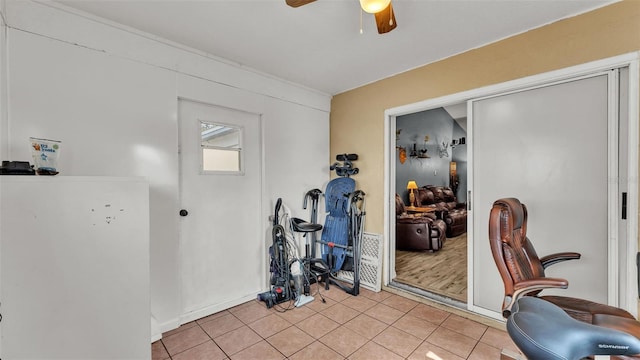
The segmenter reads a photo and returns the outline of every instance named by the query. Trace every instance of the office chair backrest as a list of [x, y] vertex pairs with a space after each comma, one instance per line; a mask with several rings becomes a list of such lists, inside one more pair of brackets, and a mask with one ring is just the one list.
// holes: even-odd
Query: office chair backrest
[[[527, 237], [527, 207], [517, 199], [513, 198], [506, 198], [495, 201], [490, 213], [489, 228], [489, 240], [493, 257], [503, 281], [505, 290], [505, 296], [513, 296], [514, 286], [519, 282], [530, 279], [544, 277], [544, 269], [534, 248]], [[529, 295], [536, 295], [540, 291], [535, 291]]]

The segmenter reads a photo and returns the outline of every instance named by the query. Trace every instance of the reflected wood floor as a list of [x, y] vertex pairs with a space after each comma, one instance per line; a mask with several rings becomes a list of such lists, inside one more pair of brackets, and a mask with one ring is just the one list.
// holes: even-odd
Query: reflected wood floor
[[395, 281], [448, 297], [463, 302], [467, 302], [467, 233], [454, 238], [448, 238], [440, 252], [421, 252], [396, 250], [396, 276]]

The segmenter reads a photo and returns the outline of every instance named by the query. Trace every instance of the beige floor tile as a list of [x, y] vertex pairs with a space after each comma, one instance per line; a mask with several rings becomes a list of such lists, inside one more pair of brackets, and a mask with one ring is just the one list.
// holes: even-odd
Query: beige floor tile
[[349, 357], [349, 360], [403, 360], [404, 358], [385, 348], [379, 345], [374, 342], [368, 342]]
[[169, 355], [164, 346], [164, 345], [161, 340], [159, 340], [151, 344], [151, 346], [152, 360], [162, 360], [169, 359]]
[[286, 357], [267, 342], [263, 340], [231, 356], [231, 360], [254, 360], [258, 359], [263, 360], [280, 360]]
[[174, 360], [221, 360], [226, 358], [226, 355], [224, 353], [213, 341], [210, 340], [206, 342], [197, 346], [175, 355], [171, 358]]
[[344, 326], [363, 336], [369, 340], [373, 339], [376, 336], [388, 327], [389, 325], [373, 318], [365, 314], [362, 314], [344, 324]]
[[349, 356], [369, 341], [366, 338], [344, 327], [340, 327], [321, 338], [320, 341], [324, 344], [343, 356], [347, 357]]
[[217, 344], [226, 354], [230, 356], [255, 344], [263, 340], [263, 339], [247, 326], [243, 326], [235, 330], [226, 333], [218, 337], [214, 338], [214, 340]]
[[375, 292], [361, 287], [360, 290], [360, 295], [364, 296], [368, 298], [377, 302], [380, 302], [387, 298], [393, 294], [386, 291]]
[[367, 298], [363, 296], [356, 296], [345, 299], [340, 303], [353, 309], [358, 311], [363, 312], [376, 305], [377, 305], [377, 302]]
[[172, 356], [210, 340], [209, 336], [198, 326], [194, 326], [162, 339], [163, 342], [169, 354]]
[[419, 319], [411, 315], [407, 314], [391, 325], [424, 341], [438, 326], [425, 320]]
[[340, 302], [348, 298], [353, 296], [354, 295], [347, 294], [345, 291], [334, 285], [330, 285], [330, 286], [329, 290], [324, 290], [324, 288], [321, 289], [323, 296], [328, 297], [337, 301]]
[[506, 331], [502, 331], [494, 328], [489, 327], [483, 336], [481, 337], [480, 342], [484, 343], [501, 350], [503, 349], [507, 349], [513, 352], [521, 353], [517, 347], [513, 342]]
[[330, 348], [318, 341], [316, 341], [289, 357], [289, 360], [343, 360], [345, 357], [339, 354]]
[[245, 324], [248, 324], [271, 314], [271, 312], [266, 306], [264, 302], [254, 301], [256, 300], [237, 306], [228, 310]]
[[314, 296], [314, 298], [318, 291], [319, 291], [323, 293], [329, 290], [325, 290], [325, 284], [323, 283], [317, 284], [319, 283], [315, 283], [310, 285], [310, 295], [312, 295]]
[[254, 331], [263, 338], [267, 338], [293, 325], [281, 317], [275, 314], [271, 314], [267, 316], [253, 322], [248, 325]]
[[199, 324], [212, 320], [216, 318], [230, 314], [232, 313], [228, 312], [230, 311], [224, 310], [202, 318], [195, 321]]
[[435, 345], [425, 341], [406, 359], [409, 360], [465, 360], [465, 359]]
[[[314, 292], [309, 295], [314, 297], [313, 301], [302, 306], [308, 308], [317, 312], [320, 312], [339, 302], [329, 297], [324, 297], [325, 296]], [[321, 300], [324, 298], [324, 302]]]
[[243, 323], [233, 315], [230, 313], [224, 315], [210, 320], [201, 324], [200, 326], [211, 338], [215, 338], [224, 334], [228, 332], [239, 328], [243, 326]]
[[[262, 302], [251, 301], [186, 324], [163, 335], [163, 339], [152, 344], [152, 360], [224, 360], [228, 356], [232, 360], [255, 359], [327, 360], [396, 359], [419, 360], [497, 360], [503, 348], [519, 353], [507, 333], [449, 312], [439, 307], [430, 306], [386, 291], [376, 292], [361, 288], [358, 296], [352, 296], [333, 285], [329, 291], [320, 290], [327, 302], [323, 303], [318, 293], [312, 294], [316, 300], [302, 307], [281, 311], [291, 303], [269, 309]], [[319, 287], [314, 283], [311, 290], [316, 291]]]
[[193, 327], [198, 325], [196, 321], [193, 321], [182, 325], [175, 329], [169, 331], [162, 334], [163, 339], [164, 338], [168, 337], [177, 333]]
[[449, 312], [435, 308], [431, 306], [424, 304], [419, 304], [407, 313], [422, 320], [425, 320], [433, 323], [439, 325], [446, 320], [446, 319], [450, 314]]
[[459, 316], [452, 313], [441, 325], [446, 328], [460, 333], [475, 339], [478, 340], [483, 336], [485, 332], [488, 328], [488, 326], [479, 323]]
[[501, 349], [498, 349], [483, 343], [478, 343], [468, 358], [468, 360], [493, 360], [500, 359]]
[[373, 339], [374, 342], [399, 355], [405, 358], [409, 356], [422, 342], [422, 340], [405, 332], [393, 327], [389, 327]]
[[297, 327], [313, 337], [313, 338], [318, 339], [325, 335], [329, 332], [339, 327], [341, 325], [336, 322], [321, 314], [316, 314], [305, 320], [300, 322], [296, 325]]
[[343, 324], [354, 318], [360, 314], [358, 311], [339, 303], [321, 312], [322, 314], [338, 323]]
[[447, 350], [460, 357], [467, 358], [476, 345], [477, 340], [448, 329], [441, 327], [439, 327], [428, 337], [426, 341]]
[[301, 330], [294, 326], [284, 330], [281, 332], [266, 339], [272, 346], [287, 357], [292, 355], [315, 341], [315, 339]]
[[381, 302], [381, 303], [403, 312], [405, 313], [416, 307], [419, 303], [416, 301], [400, 296], [394, 294]]
[[254, 299], [241, 304], [240, 304], [228, 309], [229, 312], [233, 313], [237, 312], [242, 309], [249, 307], [251, 307], [256, 304], [260, 304], [265, 307], [265, 303], [260, 301], [256, 299]]
[[364, 313], [378, 320], [390, 325], [396, 321], [404, 315], [404, 313], [400, 311], [383, 304], [379, 304], [371, 308]]
[[295, 307], [289, 310], [282, 312], [275, 312], [276, 314], [294, 325], [305, 320], [306, 319], [312, 316], [317, 313], [315, 311], [306, 306], [296, 308]]

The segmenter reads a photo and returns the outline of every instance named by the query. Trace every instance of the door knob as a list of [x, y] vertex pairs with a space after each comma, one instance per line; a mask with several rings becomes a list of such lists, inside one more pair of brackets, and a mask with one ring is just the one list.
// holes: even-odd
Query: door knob
[[183, 217], [187, 216], [188, 215], [188, 211], [186, 209], [182, 209], [179, 211], [179, 215]]

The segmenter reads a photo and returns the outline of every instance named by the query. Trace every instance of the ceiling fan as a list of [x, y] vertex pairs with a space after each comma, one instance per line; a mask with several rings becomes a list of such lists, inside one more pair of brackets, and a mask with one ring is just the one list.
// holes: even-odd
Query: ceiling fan
[[[391, 0], [360, 0], [361, 7], [366, 12], [375, 14], [376, 23], [379, 34], [387, 33], [396, 28], [397, 25], [391, 2]], [[314, 2], [315, 0], [285, 0], [288, 5], [294, 8]]]

